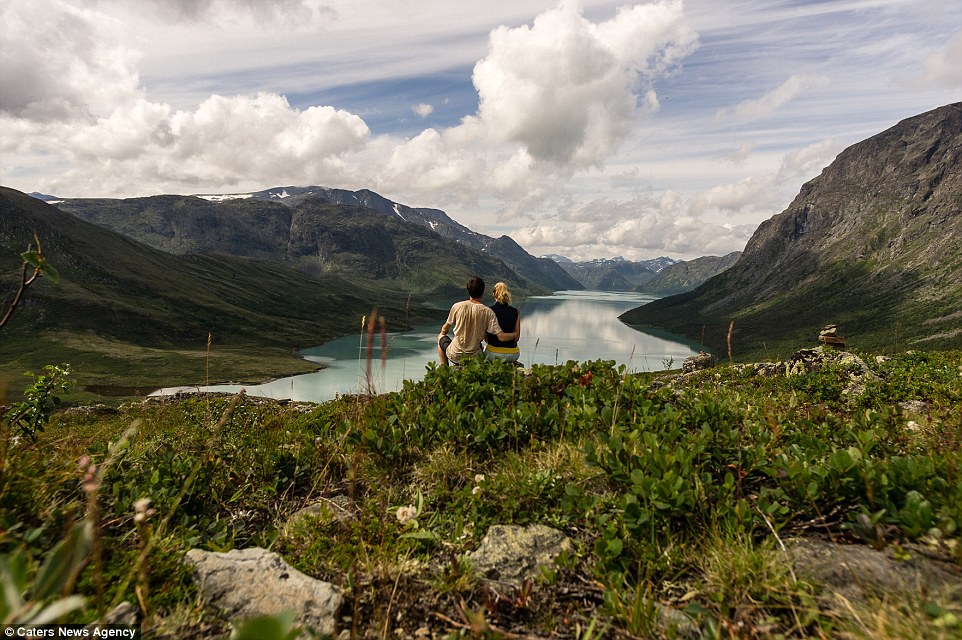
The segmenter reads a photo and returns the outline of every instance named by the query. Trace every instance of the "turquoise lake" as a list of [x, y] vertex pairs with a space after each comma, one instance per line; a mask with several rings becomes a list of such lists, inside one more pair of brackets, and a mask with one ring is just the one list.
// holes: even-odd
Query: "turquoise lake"
[[[670, 334], [639, 331], [620, 322], [618, 315], [656, 298], [632, 293], [585, 291], [562, 291], [550, 296], [531, 297], [515, 302], [521, 312], [522, 336], [519, 344], [522, 363], [559, 364], [569, 361], [612, 360], [634, 371], [661, 371], [670, 366], [678, 367], [685, 358], [700, 351], [698, 344]], [[280, 379], [257, 385], [213, 385], [209, 387], [185, 387], [165, 389], [157, 393], [172, 393], [178, 391], [203, 391], [236, 392], [244, 389], [251, 395], [298, 401], [322, 402], [340, 395], [357, 393], [367, 388], [366, 340], [359, 335], [343, 337], [299, 352], [302, 357], [326, 367], [318, 372]], [[405, 379], [418, 380], [423, 378], [428, 362], [437, 362], [436, 340], [441, 323], [414, 326], [409, 332], [386, 334], [387, 356], [382, 367], [382, 337], [376, 334], [372, 351], [370, 378], [376, 392], [398, 391]]]

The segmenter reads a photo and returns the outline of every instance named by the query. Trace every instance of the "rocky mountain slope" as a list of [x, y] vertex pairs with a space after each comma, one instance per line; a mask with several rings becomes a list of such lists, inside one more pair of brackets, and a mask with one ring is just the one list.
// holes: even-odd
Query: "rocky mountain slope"
[[429, 228], [443, 237], [492, 256], [502, 261], [514, 271], [536, 285], [551, 290], [582, 289], [581, 285], [551, 260], [533, 257], [508, 236], [493, 238], [474, 231], [452, 219], [442, 210], [430, 208], [412, 207], [392, 201], [370, 190], [365, 189], [354, 191], [317, 186], [301, 187], [288, 186], [269, 189], [248, 194], [220, 195], [200, 195], [205, 199], [222, 202], [241, 198], [279, 203], [294, 207], [308, 199], [316, 199], [333, 204], [355, 205], [414, 224]]
[[692, 290], [710, 278], [730, 268], [737, 260], [742, 252], [733, 252], [723, 256], [706, 256], [687, 261], [678, 262], [667, 266], [657, 273], [656, 277], [635, 288], [637, 291], [657, 295], [672, 295]]
[[284, 204], [265, 198], [229, 198], [218, 201], [192, 196], [159, 196], [125, 199], [70, 199], [57, 202], [59, 209], [169, 252], [191, 254], [221, 253], [239, 256], [254, 257], [290, 264], [309, 275], [333, 274], [388, 283], [400, 291], [434, 295], [463, 295], [463, 282], [475, 273], [490, 281], [504, 280], [521, 291], [546, 294], [552, 289], [517, 273], [494, 255], [446, 240], [425, 225], [405, 220], [403, 215], [383, 215], [359, 202], [331, 203], [306, 193], [286, 199]]
[[819, 176], [804, 185], [787, 209], [760, 225], [735, 265], [691, 292], [659, 300], [622, 315], [629, 324], [656, 326], [697, 338], [703, 334], [706, 343], [723, 350], [730, 325], [735, 355], [810, 342], [820, 327], [835, 322], [852, 347], [890, 349], [921, 348], [956, 348], [962, 344], [962, 191], [962, 103], [956, 103], [913, 117], [843, 151]]

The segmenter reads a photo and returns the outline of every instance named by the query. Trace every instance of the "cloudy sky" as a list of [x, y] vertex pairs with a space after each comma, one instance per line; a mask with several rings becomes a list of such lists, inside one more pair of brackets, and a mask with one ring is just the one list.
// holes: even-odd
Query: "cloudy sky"
[[0, 185], [69, 197], [124, 197], [168, 193], [234, 193], [292, 184], [372, 190], [407, 205], [441, 208], [470, 228], [492, 235], [509, 234], [533, 254], [558, 253], [577, 259], [614, 256], [691, 258], [740, 250], [760, 222], [783, 210], [805, 181], [815, 176], [844, 148], [913, 115], [962, 99], [962, 2], [936, 0], [658, 0], [645, 4], [588, 0], [146, 0], [6, 0], [0, 7]]

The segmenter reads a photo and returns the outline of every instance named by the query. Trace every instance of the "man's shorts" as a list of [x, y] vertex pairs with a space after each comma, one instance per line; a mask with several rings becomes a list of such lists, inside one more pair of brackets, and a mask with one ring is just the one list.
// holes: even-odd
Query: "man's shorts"
[[449, 335], [444, 335], [439, 338], [439, 348], [446, 353], [447, 347], [452, 343], [452, 339]]

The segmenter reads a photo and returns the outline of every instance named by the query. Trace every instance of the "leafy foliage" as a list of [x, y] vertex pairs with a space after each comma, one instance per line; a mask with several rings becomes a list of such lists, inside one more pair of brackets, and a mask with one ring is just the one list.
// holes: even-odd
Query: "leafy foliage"
[[[958, 562], [962, 498], [960, 401], [962, 354], [908, 354], [877, 362], [860, 395], [850, 393], [853, 371], [847, 364], [766, 376], [748, 368], [718, 367], [667, 384], [651, 374], [634, 375], [605, 361], [519, 368], [474, 360], [460, 368], [430, 367], [423, 380], [382, 396], [347, 397], [317, 406], [285, 406], [257, 399], [204, 397], [168, 404], [137, 403], [112, 413], [56, 416], [37, 441], [61, 443], [46, 456], [29, 447], [0, 479], [0, 552], [24, 548], [41, 557], [85, 510], [75, 460], [85, 453], [98, 464], [130, 421], [138, 422], [137, 434], [103, 473], [99, 502], [106, 601], [137, 598], [130, 575], [142, 554], [135, 505], [147, 498], [158, 515], [151, 519], [144, 607], [159, 620], [196, 602], [195, 588], [178, 557], [192, 545], [223, 551], [232, 547], [271, 546], [304, 572], [347, 586], [352, 615], [378, 630], [431, 619], [432, 610], [494, 630], [499, 624], [564, 631], [589, 628], [596, 615], [608, 630], [670, 637], [673, 624], [662, 617], [669, 601], [709, 636], [755, 627], [789, 635], [832, 635], [838, 623], [822, 612], [818, 586], [796, 579], [779, 547], [781, 538], [805, 533], [812, 522], [842, 539], [901, 549], [911, 544], [935, 544]], [[465, 559], [491, 525], [540, 523], [563, 529], [578, 542], [575, 549], [523, 592], [494, 597]], [[91, 602], [98, 582], [89, 567], [78, 577], [77, 590]], [[933, 598], [934, 621], [951, 621], [955, 608]], [[293, 631], [280, 618], [251, 624], [264, 625], [283, 635]], [[577, 586], [587, 579], [602, 587], [589, 598]], [[310, 503], [321, 507], [293, 520], [288, 516]], [[85, 609], [72, 615], [89, 620], [95, 613]]]
[[[13, 404], [1, 418], [6, 426], [10, 427], [17, 436], [35, 441], [38, 434], [42, 432], [52, 413], [60, 405], [61, 399], [55, 394], [68, 391], [72, 383], [70, 364], [47, 365], [44, 373], [35, 376], [34, 381], [24, 392], [25, 400]], [[34, 376], [32, 372], [26, 376]]]

